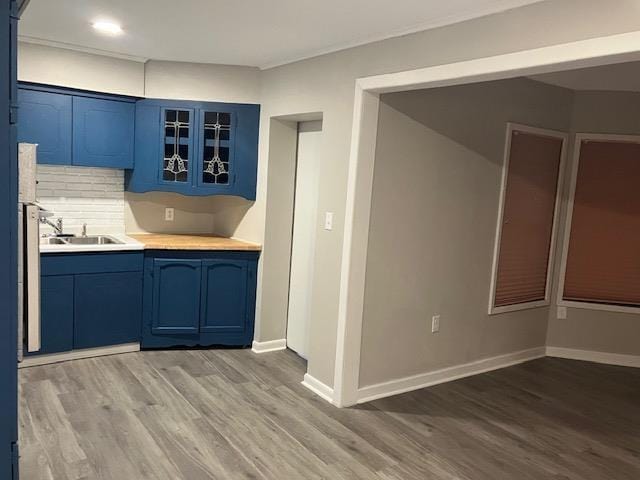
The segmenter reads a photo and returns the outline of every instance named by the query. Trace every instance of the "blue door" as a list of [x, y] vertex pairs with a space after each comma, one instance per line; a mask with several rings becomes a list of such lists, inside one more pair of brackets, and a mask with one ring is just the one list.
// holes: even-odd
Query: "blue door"
[[139, 342], [142, 318], [142, 272], [124, 272], [122, 273], [105, 273], [76, 275], [74, 291], [75, 318], [73, 330], [73, 349], [90, 348], [128, 343]]
[[153, 293], [151, 330], [153, 334], [199, 334], [200, 301], [201, 260], [177, 259], [155, 259], [153, 271]]
[[23, 89], [19, 89], [18, 96], [20, 122], [18, 130], [18, 142], [38, 143], [38, 163], [62, 165], [71, 165], [72, 111], [72, 96], [63, 94]]
[[242, 334], [247, 328], [247, 298], [248, 264], [246, 260], [218, 259], [202, 260], [202, 286], [200, 331], [204, 333], [235, 334]]
[[15, 126], [17, 119], [15, 108], [16, 63], [17, 19], [11, 11], [17, 7], [14, 2], [7, 0], [0, 0], [0, 171], [5, 172], [0, 178], [0, 268], [0, 444], [0, 479], [17, 479], [17, 287], [17, 134]]
[[73, 96], [73, 164], [82, 166], [105, 167], [131, 169], [134, 165], [134, 138], [135, 104], [129, 102]]

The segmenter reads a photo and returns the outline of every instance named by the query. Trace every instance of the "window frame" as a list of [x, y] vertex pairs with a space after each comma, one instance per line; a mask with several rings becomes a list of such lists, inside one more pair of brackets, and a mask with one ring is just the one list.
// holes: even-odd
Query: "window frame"
[[580, 158], [581, 145], [583, 140], [606, 141], [620, 141], [640, 144], [640, 135], [612, 134], [590, 133], [576, 133], [574, 138], [572, 158], [570, 166], [571, 170], [569, 181], [569, 189], [567, 199], [567, 204], [566, 213], [564, 221], [564, 228], [556, 302], [558, 306], [564, 307], [625, 313], [640, 313], [640, 306], [629, 306], [571, 300], [564, 300], [564, 291], [568, 253], [570, 241], [574, 202]]
[[[500, 193], [493, 253], [493, 257], [488, 308], [488, 314], [492, 315], [549, 306], [551, 302], [552, 284], [560, 213], [561, 207], [562, 187], [564, 183], [569, 133], [560, 131], [530, 126], [513, 122], [507, 122], [506, 136], [502, 168]], [[556, 185], [551, 238], [549, 248], [544, 299], [502, 306], [495, 306], [495, 302], [497, 282], [497, 275], [502, 234], [502, 230], [511, 148], [511, 140], [514, 130], [535, 135], [556, 138], [561, 140], [562, 144], [558, 169], [558, 177]]]

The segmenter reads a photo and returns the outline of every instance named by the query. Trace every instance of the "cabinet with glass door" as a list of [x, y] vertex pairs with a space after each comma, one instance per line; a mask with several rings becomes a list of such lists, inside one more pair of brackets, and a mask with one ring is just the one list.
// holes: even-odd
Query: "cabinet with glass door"
[[127, 190], [135, 192], [160, 191], [170, 191], [187, 195], [234, 195], [253, 200], [255, 196], [259, 118], [259, 105], [247, 104], [209, 103], [149, 99], [139, 101], [136, 106], [136, 166], [127, 176]]

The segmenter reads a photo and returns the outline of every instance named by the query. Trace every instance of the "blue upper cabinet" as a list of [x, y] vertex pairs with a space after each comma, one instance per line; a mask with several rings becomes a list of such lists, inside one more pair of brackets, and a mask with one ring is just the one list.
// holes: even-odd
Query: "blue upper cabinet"
[[19, 112], [20, 120], [18, 130], [18, 142], [38, 143], [38, 163], [61, 165], [72, 165], [72, 159], [71, 145], [72, 141], [72, 97], [68, 95], [40, 91], [20, 89], [18, 94]]
[[47, 164], [118, 168], [130, 170], [126, 176], [126, 189], [133, 192], [166, 191], [190, 195], [233, 195], [255, 200], [256, 191], [260, 106], [256, 104], [240, 104], [147, 99], [140, 100], [130, 97], [124, 97], [23, 83], [19, 92], [19, 141], [39, 144], [38, 162]]
[[255, 199], [257, 167], [259, 116], [260, 105], [246, 104], [210, 103], [147, 99], [136, 103], [135, 169], [127, 174], [127, 190], [135, 192], [160, 191], [170, 191], [188, 195], [237, 195], [251, 200]]
[[127, 169], [134, 168], [134, 138], [135, 104], [107, 99], [73, 96], [73, 147], [72, 164], [80, 166], [106, 167]]
[[119, 97], [31, 84], [21, 84], [18, 94], [18, 113], [20, 120], [18, 127], [18, 141], [38, 144], [38, 163], [58, 165], [71, 165], [131, 169], [134, 165], [134, 142], [135, 98]]

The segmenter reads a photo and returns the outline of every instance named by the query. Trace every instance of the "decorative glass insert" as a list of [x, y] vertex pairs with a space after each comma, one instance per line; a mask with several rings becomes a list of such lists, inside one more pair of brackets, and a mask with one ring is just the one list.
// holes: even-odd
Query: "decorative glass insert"
[[203, 164], [202, 182], [206, 184], [228, 185], [230, 180], [230, 150], [231, 120], [231, 114], [222, 112], [204, 112], [204, 122], [203, 129], [204, 141], [203, 156], [202, 160]]
[[170, 110], [166, 109], [165, 114], [164, 154], [163, 167], [163, 180], [173, 182], [188, 182], [189, 158], [190, 154], [189, 147], [190, 119], [190, 112], [181, 110]]

